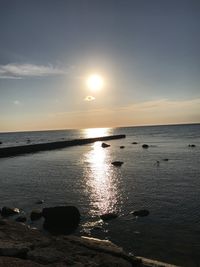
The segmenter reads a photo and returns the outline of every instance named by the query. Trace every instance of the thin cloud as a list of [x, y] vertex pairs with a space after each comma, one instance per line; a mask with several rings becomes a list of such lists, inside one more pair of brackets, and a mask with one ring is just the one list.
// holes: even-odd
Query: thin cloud
[[28, 77], [37, 77], [61, 75], [67, 74], [69, 70], [70, 69], [65, 69], [57, 67], [58, 66], [49, 65], [45, 66], [45, 65], [23, 64], [9, 63], [11, 64], [4, 65], [0, 65], [0, 79], [20, 79]]
[[88, 96], [83, 100], [88, 101], [94, 101], [95, 99], [96, 98], [92, 96]]

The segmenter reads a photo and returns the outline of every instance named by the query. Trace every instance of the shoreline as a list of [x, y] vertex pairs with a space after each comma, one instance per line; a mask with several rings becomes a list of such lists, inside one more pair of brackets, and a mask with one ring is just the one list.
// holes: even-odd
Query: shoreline
[[59, 149], [71, 146], [85, 145], [86, 144], [92, 143], [98, 141], [107, 141], [111, 140], [118, 139], [126, 138], [126, 135], [122, 134], [120, 135], [113, 135], [100, 137], [90, 138], [77, 139], [65, 141], [61, 141], [45, 143], [37, 144], [31, 144], [19, 146], [10, 147], [6, 147], [0, 148], [0, 158], [15, 156], [23, 154], [34, 153], [42, 151], [45, 151]]

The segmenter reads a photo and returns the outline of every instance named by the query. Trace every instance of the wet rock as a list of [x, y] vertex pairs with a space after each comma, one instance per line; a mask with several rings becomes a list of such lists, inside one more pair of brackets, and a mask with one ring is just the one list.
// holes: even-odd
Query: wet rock
[[132, 142], [132, 144], [139, 144], [136, 142]]
[[194, 144], [189, 144], [188, 147], [192, 147], [193, 148], [197, 146]]
[[0, 145], [4, 142], [0, 141]]
[[115, 213], [106, 213], [101, 215], [100, 214], [100, 218], [105, 221], [105, 220], [109, 220], [117, 218], [119, 216]]
[[124, 149], [126, 147], [124, 146], [120, 146], [120, 149]]
[[33, 210], [30, 215], [30, 217], [32, 221], [39, 220], [42, 216], [42, 211], [40, 210]]
[[29, 139], [27, 139], [27, 143], [30, 143], [32, 141]]
[[48, 247], [40, 248], [40, 247], [28, 252], [27, 257], [30, 260], [38, 262], [44, 264], [48, 264], [58, 262], [65, 258], [65, 253], [63, 252], [61, 252], [52, 247]]
[[137, 210], [130, 213], [134, 215], [134, 216], [143, 217], [148, 216], [149, 215], [149, 211], [145, 209], [141, 209], [143, 210]]
[[142, 147], [143, 148], [147, 149], [148, 147], [149, 149], [149, 145], [145, 144], [143, 144]]
[[106, 143], [102, 143], [101, 145], [103, 148], [110, 147], [110, 145]]
[[36, 204], [43, 204], [44, 202], [44, 200], [39, 200], [34, 203]]
[[18, 222], [26, 222], [27, 218], [24, 216], [20, 216], [15, 219], [17, 223]]
[[57, 234], [69, 234], [73, 232], [78, 227], [80, 220], [80, 213], [78, 209], [76, 207], [72, 206], [58, 206], [56, 207], [44, 208], [42, 214], [45, 219], [43, 226], [44, 228], [50, 232]]
[[121, 161], [115, 161], [111, 163], [113, 165], [117, 167], [119, 167], [124, 163]]
[[18, 212], [20, 212], [18, 208], [4, 207], [3, 207], [1, 211], [1, 215], [5, 217], [12, 216], [18, 214], [20, 213]]

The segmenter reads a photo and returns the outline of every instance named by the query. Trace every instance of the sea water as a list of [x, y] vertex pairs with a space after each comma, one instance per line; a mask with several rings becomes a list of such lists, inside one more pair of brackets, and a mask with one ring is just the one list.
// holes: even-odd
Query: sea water
[[[81, 223], [75, 234], [82, 235], [87, 235], [111, 240], [132, 254], [160, 260], [182, 266], [200, 266], [200, 159], [200, 124], [189, 125], [154, 126], [72, 130], [13, 133], [0, 133], [1, 147], [47, 142], [57, 141], [117, 134], [126, 134], [126, 139], [121, 139], [108, 141], [111, 147], [101, 148], [101, 142], [55, 150], [0, 159], [0, 206], [14, 206], [20, 208], [28, 215], [32, 209], [48, 206], [65, 205], [74, 205], [78, 207], [82, 216]], [[118, 218], [105, 222], [101, 221], [99, 216], [108, 212], [118, 213]], [[150, 213], [147, 217], [134, 217], [130, 212], [138, 209], [148, 209]], [[125, 162], [121, 167], [115, 167], [110, 163], [116, 160]], [[44, 205], [38, 206], [35, 202], [40, 199], [44, 199]], [[141, 148], [144, 143], [149, 145], [148, 149]], [[189, 147], [188, 144], [195, 144], [195, 147]], [[122, 150], [119, 146], [125, 146]]]

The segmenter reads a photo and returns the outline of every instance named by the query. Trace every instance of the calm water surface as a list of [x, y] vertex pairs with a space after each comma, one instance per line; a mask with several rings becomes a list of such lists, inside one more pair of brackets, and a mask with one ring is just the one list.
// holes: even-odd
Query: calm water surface
[[[70, 147], [63, 149], [32, 154], [9, 158], [0, 158], [0, 184], [1, 188], [0, 201], [1, 205], [16, 206], [28, 213], [31, 209], [39, 207], [34, 203], [39, 199], [45, 199], [43, 206], [51, 206], [67, 204], [75, 205], [80, 209], [82, 216], [82, 222], [76, 234], [85, 234], [102, 238], [106, 238], [124, 247], [127, 251], [137, 255], [156, 259], [184, 266], [200, 266], [200, 246], [199, 242], [200, 232], [200, 125], [179, 125], [175, 126], [164, 126], [134, 127], [110, 129], [95, 129], [17, 133], [4, 133], [0, 135], [1, 146], [13, 146], [27, 143], [28, 138], [33, 143], [37, 143], [114, 134], [127, 134], [126, 139], [113, 140], [108, 142], [111, 146], [103, 149], [100, 142], [83, 146]], [[117, 212], [120, 216], [116, 219], [105, 223], [99, 220], [99, 215], [106, 212]], [[147, 208], [150, 212], [149, 217], [135, 218], [129, 213], [133, 210]], [[121, 168], [116, 168], [110, 163], [115, 160], [120, 160], [124, 162]], [[141, 147], [144, 142], [150, 145], [148, 150]], [[196, 148], [190, 148], [187, 144], [195, 144]], [[134, 140], [139, 144], [133, 145]], [[166, 157], [170, 161], [163, 161]], [[120, 150], [121, 145], [126, 147]], [[161, 162], [158, 166], [155, 161]]]

